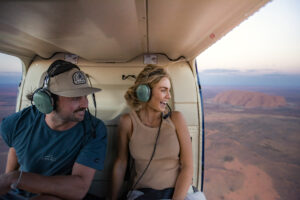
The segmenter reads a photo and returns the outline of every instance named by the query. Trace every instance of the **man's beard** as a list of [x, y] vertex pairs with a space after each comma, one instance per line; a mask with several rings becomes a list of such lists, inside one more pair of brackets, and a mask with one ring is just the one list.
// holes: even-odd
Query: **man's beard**
[[76, 117], [76, 115], [79, 111], [80, 112], [87, 110], [85, 108], [81, 108], [76, 110], [73, 113], [67, 116], [63, 115], [59, 109], [56, 110], [56, 114], [58, 118], [59, 118], [63, 121], [68, 122], [81, 122], [84, 118], [84, 114], [83, 117]]

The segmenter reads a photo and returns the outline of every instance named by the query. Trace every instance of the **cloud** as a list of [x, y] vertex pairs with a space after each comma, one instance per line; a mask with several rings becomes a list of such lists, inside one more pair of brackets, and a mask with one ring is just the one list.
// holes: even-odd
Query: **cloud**
[[260, 75], [275, 74], [285, 74], [285, 73], [270, 69], [249, 69], [244, 71], [243, 70], [244, 74], [251, 75], [251, 74], [256, 75]]
[[21, 77], [22, 76], [22, 72], [0, 72], [0, 77]]
[[200, 83], [205, 86], [206, 85], [230, 86], [258, 86], [262, 87], [266, 86], [271, 87], [291, 87], [296, 88], [294, 87], [300, 88], [300, 74], [283, 74], [278, 73], [258, 74], [256, 71], [251, 73], [247, 72], [231, 73], [200, 73], [199, 75]]
[[21, 76], [22, 76], [21, 72], [4, 72], [6, 73], [1, 72], [0, 75], [0, 86], [3, 85], [18, 85], [21, 81]]
[[267, 76], [288, 75], [300, 75], [300, 73], [293, 72], [283, 72], [278, 70], [270, 69], [263, 69], [265, 68], [259, 69], [243, 69], [245, 70], [231, 69], [220, 68], [216, 68], [214, 69], [205, 69], [201, 71], [200, 70], [200, 75], [202, 74], [209, 75], [224, 76], [228, 75], [249, 76], [258, 76], [263, 75]]
[[208, 69], [201, 71], [201, 73], [209, 73], [207, 74], [211, 73], [213, 74], [224, 73], [237, 73], [241, 72], [240, 70], [226, 69]]

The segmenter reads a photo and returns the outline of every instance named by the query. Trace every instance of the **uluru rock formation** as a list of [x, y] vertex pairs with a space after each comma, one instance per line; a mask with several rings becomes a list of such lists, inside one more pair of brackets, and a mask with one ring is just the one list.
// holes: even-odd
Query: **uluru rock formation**
[[224, 104], [228, 104], [236, 106], [242, 106], [248, 108], [275, 108], [286, 105], [286, 101], [284, 97], [280, 96], [274, 96], [258, 92], [243, 91], [235, 90], [228, 90], [230, 91], [225, 91], [220, 93], [215, 96], [213, 100], [215, 103]]

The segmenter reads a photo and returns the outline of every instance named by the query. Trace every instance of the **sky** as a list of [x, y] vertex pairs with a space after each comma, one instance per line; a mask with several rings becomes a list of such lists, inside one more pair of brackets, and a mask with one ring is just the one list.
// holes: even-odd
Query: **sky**
[[9, 72], [21, 72], [22, 70], [22, 65], [20, 59], [19, 59], [16, 57], [0, 53], [0, 73]]
[[271, 73], [300, 74], [300, 1], [296, 0], [274, 0], [268, 3], [257, 12], [239, 25], [217, 42], [197, 57], [199, 71], [206, 72], [220, 71], [224, 73], [226, 70], [233, 71], [238, 71], [245, 72], [249, 74], [264, 74]]
[[[202, 84], [207, 85], [268, 85], [272, 84], [276, 86], [289, 85], [295, 86], [300, 88], [300, 0], [273, 0], [267, 4], [255, 13], [197, 57], [198, 67], [200, 74], [200, 80]], [[8, 56], [0, 53], [0, 75], [10, 74], [17, 72], [20, 74], [22, 68], [20, 60], [11, 56]]]

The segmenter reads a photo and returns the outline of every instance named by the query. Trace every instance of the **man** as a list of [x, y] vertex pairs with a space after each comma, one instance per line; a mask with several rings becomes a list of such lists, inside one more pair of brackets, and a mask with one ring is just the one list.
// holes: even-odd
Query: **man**
[[104, 166], [104, 162], [106, 151], [107, 138], [106, 128], [103, 122], [93, 116], [87, 111], [88, 105], [87, 95], [101, 90], [92, 87], [88, 84], [86, 75], [74, 64], [62, 60], [58, 60], [51, 64], [48, 70], [42, 75], [40, 83], [44, 85], [33, 93], [32, 98], [34, 105], [27, 108], [4, 119], [1, 126], [1, 131], [3, 139], [10, 148], [9, 151], [6, 169], [6, 173], [0, 176], [0, 195], [0, 199], [15, 199], [19, 198], [24, 199], [35, 197], [32, 199], [82, 199], [86, 194], [89, 188], [96, 170], [102, 170]]

